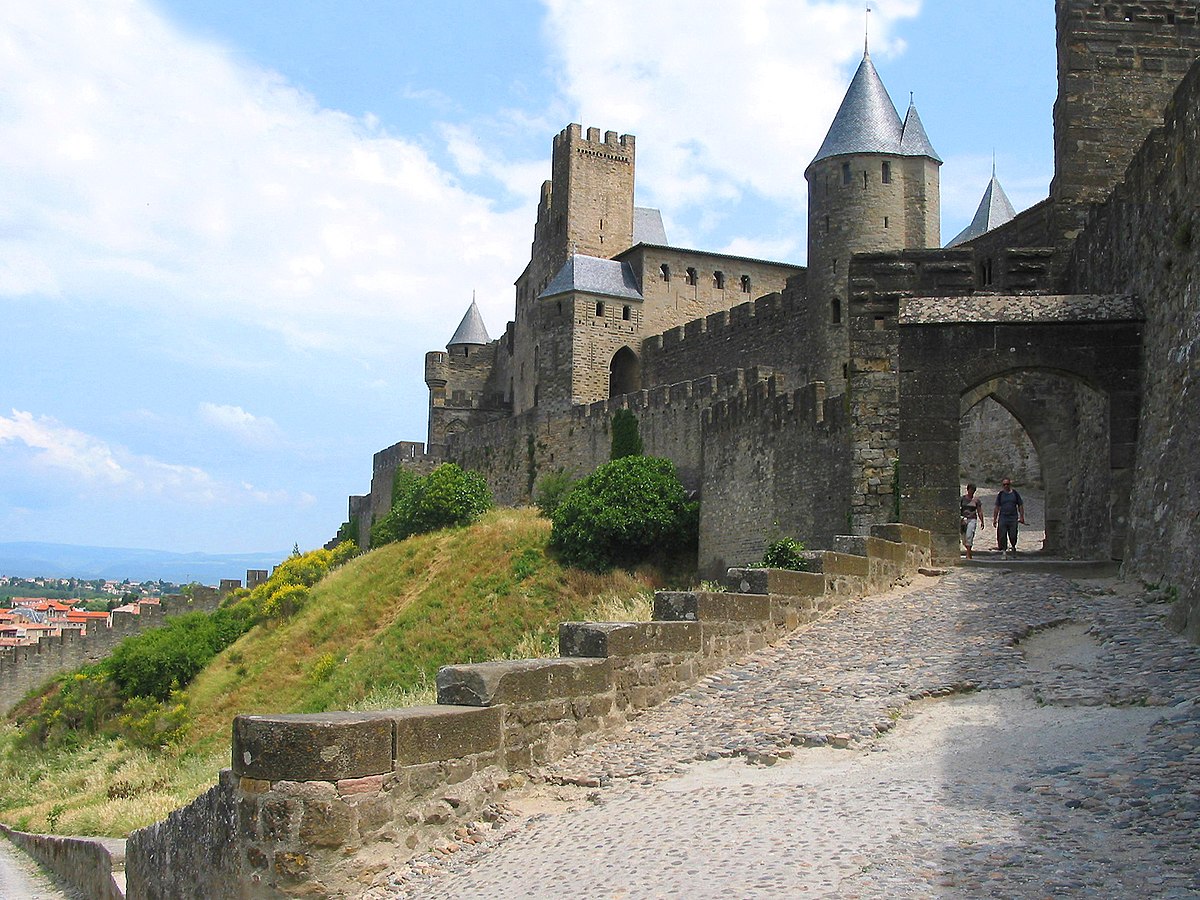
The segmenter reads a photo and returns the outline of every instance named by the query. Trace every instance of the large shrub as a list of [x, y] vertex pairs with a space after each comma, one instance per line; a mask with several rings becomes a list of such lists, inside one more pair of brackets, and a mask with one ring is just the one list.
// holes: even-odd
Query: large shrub
[[544, 476], [538, 481], [534, 494], [534, 500], [535, 504], [544, 517], [552, 519], [555, 511], [561, 502], [569, 493], [576, 483], [576, 479], [564, 472], [553, 472]]
[[443, 463], [422, 479], [407, 471], [402, 480], [399, 472], [393, 490], [394, 504], [391, 510], [372, 530], [372, 547], [443, 528], [470, 524], [492, 506], [492, 497], [483, 476], [476, 472], [464, 470], [455, 463]]
[[616, 566], [631, 567], [655, 555], [667, 555], [695, 545], [697, 533], [697, 506], [688, 502], [672, 461], [656, 457], [628, 456], [607, 463], [579, 482], [558, 506], [554, 513], [551, 544], [566, 564], [594, 571], [603, 571]]

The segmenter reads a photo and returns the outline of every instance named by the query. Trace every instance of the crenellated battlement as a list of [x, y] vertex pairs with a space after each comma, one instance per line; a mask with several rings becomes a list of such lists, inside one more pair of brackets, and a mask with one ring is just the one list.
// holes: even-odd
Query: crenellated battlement
[[825, 425], [835, 429], [845, 419], [841, 412], [845, 406], [842, 397], [827, 398], [825, 383], [813, 382], [791, 391], [783, 390], [782, 379], [772, 378], [749, 385], [747, 391], [719, 400], [701, 413], [705, 432], [735, 431], [745, 427], [748, 423], [768, 421], [775, 427], [785, 426], [791, 423], [801, 423], [811, 426]]
[[752, 327], [757, 320], [768, 317], [781, 317], [793, 314], [796, 309], [795, 297], [776, 292], [686, 323], [645, 339], [642, 346], [646, 352], [669, 351], [679, 348], [684, 342], [723, 337], [733, 331]]
[[555, 153], [565, 148], [570, 148], [579, 153], [591, 154], [605, 159], [632, 164], [635, 150], [635, 137], [629, 134], [619, 135], [616, 131], [606, 131], [602, 140], [600, 129], [592, 126], [587, 129], [585, 139], [581, 126], [573, 122], [552, 139]]

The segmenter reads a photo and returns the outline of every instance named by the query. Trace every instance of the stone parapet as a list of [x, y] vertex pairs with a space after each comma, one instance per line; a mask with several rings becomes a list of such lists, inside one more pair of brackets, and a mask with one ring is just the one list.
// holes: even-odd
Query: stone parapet
[[[397, 710], [238, 716], [233, 725], [232, 764], [216, 787], [165, 821], [132, 834], [128, 842], [130, 896], [155, 897], [194, 895], [239, 897], [342, 896], [362, 889], [354, 854], [368, 845], [386, 841], [401, 854], [416, 852], [442, 840], [455, 825], [489, 817], [493, 802], [518, 780], [513, 775], [553, 761], [695, 683], [700, 677], [812, 620], [853, 596], [896, 583], [929, 558], [930, 534], [904, 526], [889, 526], [879, 534], [854, 539], [866, 555], [829, 551], [810, 553], [812, 572], [759, 569], [730, 570], [727, 579], [741, 588], [737, 593], [661, 591], [655, 597], [653, 622], [568, 622], [560, 625], [560, 658], [500, 661], [443, 667], [437, 675], [438, 705]], [[886, 539], [904, 536], [914, 547]]]

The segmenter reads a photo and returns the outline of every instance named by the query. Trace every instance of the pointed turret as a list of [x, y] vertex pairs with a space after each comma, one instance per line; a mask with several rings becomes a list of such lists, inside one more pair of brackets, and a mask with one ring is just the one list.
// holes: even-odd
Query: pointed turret
[[900, 144], [900, 154], [906, 156], [925, 156], [938, 162], [942, 162], [933, 147], [922, 124], [914, 102], [910, 98], [910, 104], [902, 128], [902, 134]]
[[458, 346], [482, 346], [488, 344], [490, 340], [474, 297], [471, 304], [456, 330], [447, 345], [448, 351]]
[[903, 123], [870, 57], [866, 52], [826, 136], [811, 165], [829, 157], [878, 153], [901, 156], [923, 156], [941, 162], [926, 133], [914, 104], [911, 103]]
[[1015, 211], [998, 180], [994, 171], [977, 210], [970, 224], [951, 240], [946, 246], [953, 247], [973, 239], [1015, 218]]
[[833, 156], [868, 153], [897, 153], [902, 136], [902, 125], [893, 103], [868, 54], [864, 53], [863, 59], [847, 90], [841, 105], [818, 152], [812, 161], [814, 163]]

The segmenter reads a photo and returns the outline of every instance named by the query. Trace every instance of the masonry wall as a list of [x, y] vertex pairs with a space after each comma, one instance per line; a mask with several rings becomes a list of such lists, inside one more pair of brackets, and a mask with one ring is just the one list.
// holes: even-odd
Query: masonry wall
[[1055, 174], [1050, 193], [1060, 211], [1071, 217], [1067, 235], [1077, 232], [1086, 209], [1079, 204], [1102, 202], [1117, 183], [1151, 128], [1162, 122], [1162, 112], [1182, 78], [1200, 54], [1200, 31], [1195, 0], [1057, 0], [1058, 92], [1054, 108]]
[[556, 415], [535, 411], [491, 424], [459, 436], [450, 446], [447, 455], [461, 465], [484, 473], [498, 503], [516, 505], [531, 501], [537, 481], [545, 474], [562, 472], [582, 477], [609, 460], [611, 452], [611, 421], [618, 409], [629, 408], [637, 417], [645, 454], [670, 458], [676, 465], [685, 488], [698, 492], [702, 483], [703, 447], [701, 428], [701, 412], [717, 402], [747, 391], [748, 387], [772, 377], [768, 370], [750, 369], [696, 379], [578, 407]]
[[[667, 247], [638, 245], [616, 257], [631, 264], [645, 299], [641, 330], [643, 334], [656, 334], [783, 290], [790, 278], [803, 275], [803, 267], [734, 256]], [[740, 362], [721, 359], [716, 362], [716, 372], [736, 365]], [[648, 385], [680, 380], [672, 378], [643, 382]], [[664, 264], [669, 269], [666, 277], [662, 271]], [[694, 270], [694, 279], [689, 274], [689, 269]], [[711, 374], [712, 370], [695, 374]]]
[[803, 279], [798, 290], [792, 285], [782, 294], [772, 294], [690, 322], [646, 339], [642, 346], [641, 368], [643, 384], [668, 384], [693, 379], [732, 368], [769, 367], [795, 385], [807, 383], [807, 355], [803, 341], [803, 328], [797, 314], [802, 297]]
[[778, 392], [774, 380], [754, 385], [748, 394], [715, 404], [703, 417], [704, 464], [699, 549], [700, 573], [713, 578], [732, 566], [742, 566], [761, 559], [764, 549], [773, 540], [791, 536], [810, 546], [831, 546], [835, 535], [848, 532], [847, 511], [849, 507], [849, 454], [843, 397], [826, 400], [823, 385], [816, 383], [792, 392]]
[[1195, 450], [1200, 444], [1200, 203], [1196, 200], [1200, 178], [1200, 66], [1193, 66], [1167, 109], [1164, 128], [1156, 130], [1138, 152], [1110, 200], [1092, 212], [1076, 245], [1070, 275], [1072, 288], [1085, 291], [1100, 286], [1137, 295], [1145, 310], [1143, 393], [1137, 459], [1133, 474], [1126, 558], [1126, 569], [1150, 581], [1164, 581], [1180, 593], [1173, 620], [1192, 640], [1200, 640], [1200, 556], [1195, 551], [1200, 531], [1193, 498], [1200, 496], [1200, 471]]
[[982, 487], [997, 487], [1004, 477], [1009, 477], [1023, 489], [1027, 487], [1042, 489], [1042, 474], [1037, 451], [1028, 435], [1011, 413], [990, 397], [982, 400], [960, 418], [960, 479], [963, 483], [973, 482]]
[[64, 630], [61, 635], [42, 637], [35, 645], [0, 648], [0, 710], [9, 711], [30, 691], [41, 686], [50, 678], [96, 662], [108, 655], [126, 637], [164, 624], [166, 617], [197, 610], [210, 611], [219, 606], [220, 594], [210, 588], [199, 589], [191, 603], [180, 595], [164, 599], [163, 604], [144, 604], [140, 614], [113, 611], [111, 627], [89, 623], [87, 634], [74, 630]]

